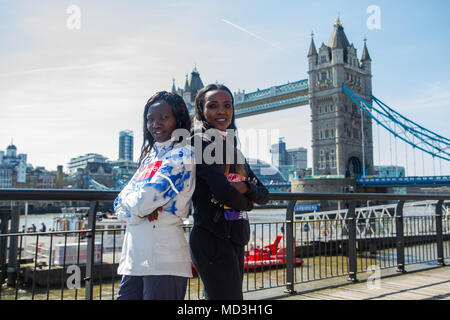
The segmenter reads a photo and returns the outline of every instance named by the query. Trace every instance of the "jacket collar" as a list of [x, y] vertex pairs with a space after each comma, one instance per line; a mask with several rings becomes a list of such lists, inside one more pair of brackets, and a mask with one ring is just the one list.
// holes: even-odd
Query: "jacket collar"
[[155, 142], [154, 145], [154, 149], [157, 155], [165, 153], [171, 149], [173, 147], [174, 141], [170, 140], [168, 140], [164, 142]]

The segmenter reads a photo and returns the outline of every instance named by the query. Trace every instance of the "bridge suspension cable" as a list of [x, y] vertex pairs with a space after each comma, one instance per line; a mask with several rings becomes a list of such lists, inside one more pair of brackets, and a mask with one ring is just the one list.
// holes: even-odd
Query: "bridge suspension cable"
[[[397, 138], [407, 143], [413, 148], [414, 166], [414, 171], [416, 176], [415, 153], [416, 148], [430, 155], [434, 158], [438, 158], [442, 160], [450, 161], [450, 139], [444, 137], [427, 129], [402, 115], [397, 112], [372, 95], [371, 97], [377, 106], [370, 104], [349, 89], [343, 84], [343, 90], [355, 103], [362, 110], [379, 125], [383, 127], [394, 136], [395, 151], [397, 154]], [[424, 165], [424, 155], [422, 152], [422, 161], [423, 171], [425, 170]], [[390, 137], [390, 147], [392, 151], [392, 143]], [[391, 164], [392, 162], [392, 152], [391, 154]]]

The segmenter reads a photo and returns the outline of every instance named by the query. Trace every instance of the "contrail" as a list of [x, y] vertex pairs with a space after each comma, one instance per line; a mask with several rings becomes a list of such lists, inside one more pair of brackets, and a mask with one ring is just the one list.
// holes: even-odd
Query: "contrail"
[[254, 37], [265, 42], [273, 47], [274, 47], [281, 50], [286, 51], [285, 49], [263, 38], [262, 37], [255, 34], [229, 21], [224, 19], [222, 19], [222, 21], [252, 36], [253, 37]]

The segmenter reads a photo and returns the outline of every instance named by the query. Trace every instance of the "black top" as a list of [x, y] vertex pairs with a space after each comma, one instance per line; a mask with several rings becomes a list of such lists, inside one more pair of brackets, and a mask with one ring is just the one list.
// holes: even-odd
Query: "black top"
[[[257, 178], [257, 185], [247, 182], [249, 189], [247, 193], [242, 194], [228, 182], [227, 178], [224, 174], [221, 165], [216, 163], [206, 164], [204, 160], [196, 164], [196, 185], [192, 200], [194, 209], [193, 213], [194, 221], [194, 226], [203, 228], [211, 232], [218, 237], [224, 239], [228, 239], [237, 244], [245, 245], [249, 242], [250, 232], [248, 220], [227, 221], [224, 217], [224, 213], [223, 204], [237, 210], [248, 211], [253, 210], [253, 203], [266, 204], [269, 199], [269, 192], [252, 171], [247, 163], [244, 164], [249, 179]], [[202, 152], [212, 142], [202, 139]], [[230, 165], [230, 173], [236, 173], [234, 169], [234, 165]], [[219, 203], [215, 204], [210, 200], [214, 197]]]

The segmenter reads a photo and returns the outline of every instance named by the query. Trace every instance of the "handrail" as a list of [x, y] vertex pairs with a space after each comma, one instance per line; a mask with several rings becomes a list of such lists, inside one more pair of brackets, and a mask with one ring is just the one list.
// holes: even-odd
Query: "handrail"
[[[75, 200], [98, 201], [113, 201], [120, 191], [107, 191], [91, 190], [73, 189], [69, 190], [63, 189], [17, 189], [11, 188], [9, 189], [0, 189], [0, 201], [49, 200]], [[269, 197], [270, 200], [446, 200], [450, 200], [450, 194], [425, 193], [415, 194], [374, 193], [305, 193], [283, 192], [272, 192]]]
[[119, 192], [120, 191], [103, 191], [93, 190], [73, 189], [69, 190], [65, 189], [26, 189], [10, 188], [8, 189], [0, 189], [0, 201], [9, 201], [32, 200], [72, 200], [101, 201], [111, 201], [115, 199]]
[[270, 200], [443, 200], [450, 199], [450, 194], [400, 194], [386, 193], [382, 194], [378, 193], [291, 193], [283, 193], [270, 193]]

